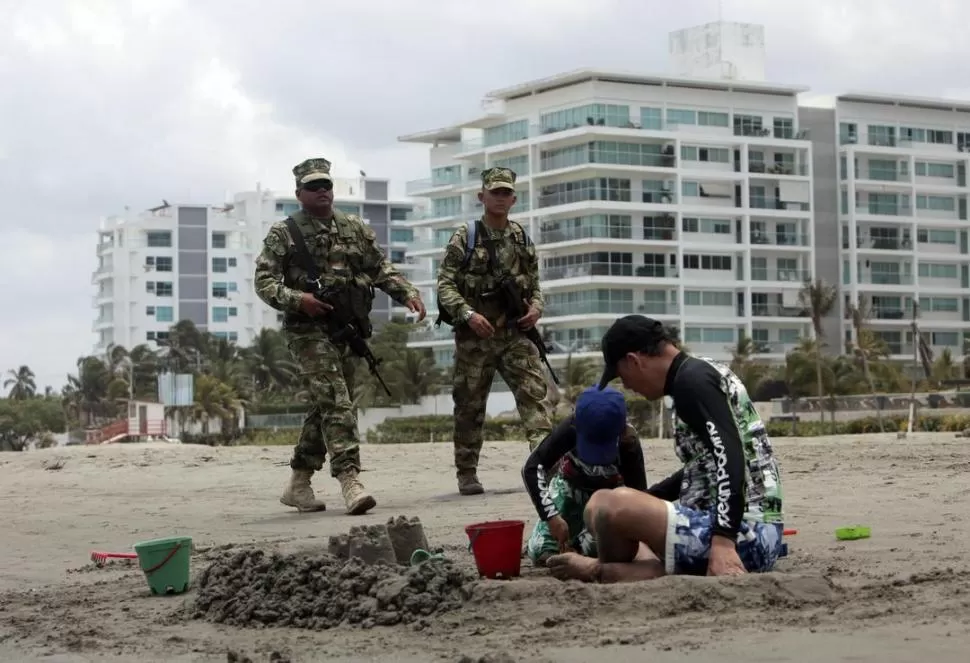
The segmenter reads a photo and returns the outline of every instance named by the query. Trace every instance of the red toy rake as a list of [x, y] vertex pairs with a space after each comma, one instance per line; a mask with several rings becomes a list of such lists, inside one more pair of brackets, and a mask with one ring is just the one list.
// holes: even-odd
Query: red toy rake
[[122, 559], [137, 559], [137, 553], [114, 553], [108, 552], [92, 551], [90, 557], [93, 562], [99, 567], [104, 566], [108, 560], [113, 558]]

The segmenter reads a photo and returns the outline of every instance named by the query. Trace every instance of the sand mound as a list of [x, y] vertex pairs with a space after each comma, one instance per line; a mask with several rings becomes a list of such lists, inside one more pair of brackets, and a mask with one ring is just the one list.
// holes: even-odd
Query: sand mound
[[427, 616], [456, 609], [468, 599], [475, 576], [458, 569], [448, 560], [432, 560], [415, 567], [404, 567], [384, 563], [368, 564], [356, 557], [344, 560], [329, 554], [268, 554], [258, 548], [237, 550], [213, 562], [200, 576], [193, 617], [236, 626], [282, 626], [317, 629], [327, 629], [343, 625], [358, 625], [363, 628], [416, 622]]

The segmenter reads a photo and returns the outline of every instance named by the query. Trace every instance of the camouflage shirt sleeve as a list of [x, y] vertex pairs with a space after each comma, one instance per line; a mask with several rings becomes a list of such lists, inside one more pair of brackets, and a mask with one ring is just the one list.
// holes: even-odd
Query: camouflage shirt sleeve
[[467, 231], [466, 226], [462, 226], [454, 233], [446, 246], [444, 256], [438, 268], [437, 281], [437, 294], [441, 308], [445, 310], [455, 321], [459, 321], [472, 308], [462, 295], [459, 286], [459, 274], [464, 260], [467, 238]]
[[525, 270], [529, 281], [529, 285], [532, 295], [530, 305], [535, 307], [541, 315], [544, 311], [544, 297], [542, 292], [539, 271], [539, 262], [536, 248], [534, 242], [528, 241], [526, 249], [526, 253]]
[[363, 240], [364, 270], [375, 286], [384, 292], [398, 304], [403, 305], [409, 300], [420, 297], [419, 290], [412, 285], [402, 273], [393, 266], [380, 246], [375, 233], [372, 228], [356, 217], [350, 217], [360, 225]]
[[284, 224], [277, 223], [272, 226], [264, 239], [263, 247], [255, 262], [254, 287], [257, 296], [270, 307], [282, 311], [299, 311], [302, 292], [283, 285], [285, 267], [284, 262], [288, 252], [289, 236]]

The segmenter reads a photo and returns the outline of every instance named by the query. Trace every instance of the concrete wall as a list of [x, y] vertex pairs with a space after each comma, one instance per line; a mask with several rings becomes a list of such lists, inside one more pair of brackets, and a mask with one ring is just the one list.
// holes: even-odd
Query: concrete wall
[[840, 230], [838, 217], [839, 183], [835, 109], [802, 107], [799, 111], [799, 128], [809, 129], [813, 148], [813, 238], [815, 246], [815, 278], [840, 288], [836, 304], [823, 322], [823, 332], [829, 354], [836, 355], [841, 354], [844, 347], [842, 335], [842, 290], [840, 278]]

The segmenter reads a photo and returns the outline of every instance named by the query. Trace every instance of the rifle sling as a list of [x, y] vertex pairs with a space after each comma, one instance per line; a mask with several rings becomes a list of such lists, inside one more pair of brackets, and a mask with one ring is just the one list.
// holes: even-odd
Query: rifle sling
[[296, 222], [290, 215], [284, 221], [293, 240], [299, 262], [307, 273], [307, 278], [308, 282], [315, 282], [319, 288], [319, 272], [305, 242], [305, 239]]

